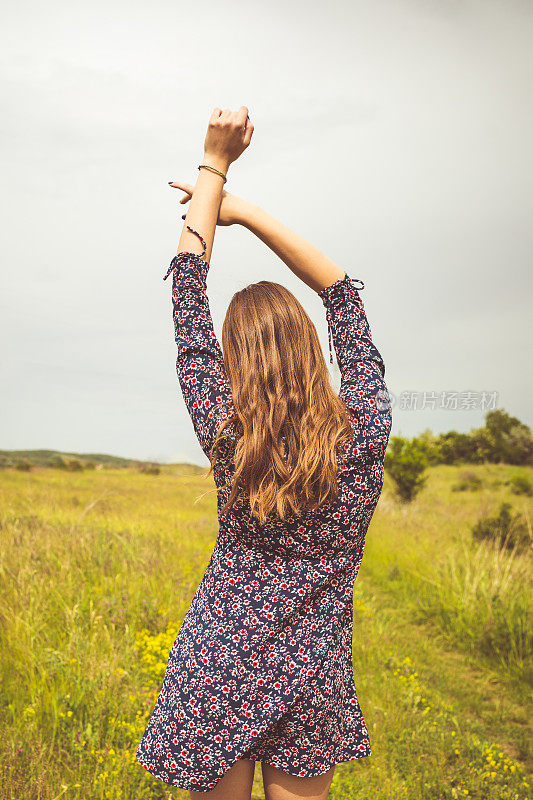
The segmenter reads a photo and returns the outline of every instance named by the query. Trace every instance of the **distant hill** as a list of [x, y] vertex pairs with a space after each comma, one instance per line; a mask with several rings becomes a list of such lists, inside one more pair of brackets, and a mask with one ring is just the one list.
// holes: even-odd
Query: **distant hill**
[[[0, 468], [13, 467], [19, 469], [29, 469], [33, 467], [52, 467], [70, 470], [90, 469], [106, 467], [121, 468], [135, 468], [148, 471], [153, 470], [161, 466], [176, 466], [176, 464], [162, 464], [156, 461], [147, 461], [125, 458], [107, 454], [95, 453], [78, 453], [41, 449], [39, 450], [0, 450]], [[204, 471], [202, 467], [192, 464], [186, 466], [194, 467], [200, 471]]]

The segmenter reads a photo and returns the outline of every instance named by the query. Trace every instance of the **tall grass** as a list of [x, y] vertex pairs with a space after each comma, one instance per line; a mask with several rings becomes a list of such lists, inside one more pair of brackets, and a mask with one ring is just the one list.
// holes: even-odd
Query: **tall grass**
[[530, 564], [515, 548], [509, 551], [499, 546], [497, 542], [488, 541], [473, 545], [461, 540], [455, 549], [446, 552], [437, 567], [435, 579], [418, 575], [425, 585], [420, 593], [419, 612], [434, 620], [449, 632], [457, 643], [473, 652], [478, 650], [490, 658], [496, 659], [504, 666], [513, 669], [524, 678], [532, 680], [533, 674], [530, 670], [533, 650], [533, 631], [531, 613]]
[[427, 488], [408, 507], [395, 497], [391, 482], [387, 481], [368, 540], [364, 565], [380, 586], [412, 607], [414, 616], [430, 620], [443, 630], [455, 645], [505, 668], [519, 680], [533, 683], [532, 548], [501, 547], [497, 540], [476, 541], [472, 535], [471, 526], [481, 517], [493, 514], [503, 500], [511, 502], [514, 510], [521, 513], [529, 526], [532, 500], [512, 495], [512, 475], [515, 468], [502, 465], [477, 465], [470, 468], [475, 475], [475, 491], [455, 491], [458, 468], [442, 466], [430, 470]]
[[[53, 469], [0, 472], [0, 792], [1, 800], [147, 800], [151, 798], [188, 798], [188, 792], [171, 788], [149, 775], [133, 757], [156, 697], [174, 638], [209, 559], [217, 530], [215, 493], [193, 502], [212, 485], [201, 479], [202, 469], [165, 467], [159, 475], [141, 474], [134, 470], [108, 469], [69, 473]], [[486, 638], [486, 649], [497, 666], [513, 648], [515, 663], [525, 662], [531, 644], [527, 634], [518, 635], [517, 619], [527, 624], [524, 587], [530, 576], [527, 557], [470, 547], [466, 533], [486, 500], [451, 491], [455, 467], [431, 471], [426, 491], [409, 508], [399, 505], [387, 485], [369, 534], [363, 565], [356, 583], [354, 653], [356, 684], [372, 739], [373, 757], [337, 766], [331, 800], [391, 800], [400, 797], [434, 800], [469, 796], [487, 800], [525, 800], [530, 789], [522, 767], [530, 757], [526, 735], [528, 714], [505, 692], [501, 703], [510, 710], [502, 719], [471, 722], [470, 701], [478, 710], [480, 703], [475, 684], [468, 694], [457, 696], [458, 681], [469, 682], [469, 671], [458, 656], [447, 684], [442, 667], [446, 655], [414, 621], [418, 613], [455, 637], [458, 655], [466, 645], [477, 652]], [[393, 613], [382, 604], [377, 589], [394, 599]], [[253, 798], [262, 798], [258, 769]], [[504, 483], [489, 490], [504, 495], [508, 490]], [[482, 693], [500, 691], [488, 682]]]
[[138, 646], [139, 631], [147, 631], [155, 638], [170, 625], [176, 632], [203, 571], [216, 530], [215, 519], [192, 502], [205, 486], [193, 469], [163, 476], [141, 475], [134, 471], [110, 471], [66, 474], [52, 469], [28, 473], [2, 472], [0, 563], [0, 671], [1, 783], [6, 798], [52, 798], [68, 789], [69, 797], [109, 797], [109, 783], [130, 787], [122, 797], [166, 797], [163, 784], [153, 787], [144, 772], [133, 765], [134, 753], [155, 688], [153, 681], [148, 681]]

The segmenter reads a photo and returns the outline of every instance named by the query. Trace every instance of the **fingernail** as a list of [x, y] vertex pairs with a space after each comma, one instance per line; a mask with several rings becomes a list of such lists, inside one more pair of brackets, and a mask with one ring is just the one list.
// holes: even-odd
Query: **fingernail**
[[168, 182], [170, 186], [171, 184], [175, 182], [173, 181], [169, 181], [170, 182]]
[[186, 214], [183, 214], [181, 218], [184, 220], [185, 220], [186, 216]]

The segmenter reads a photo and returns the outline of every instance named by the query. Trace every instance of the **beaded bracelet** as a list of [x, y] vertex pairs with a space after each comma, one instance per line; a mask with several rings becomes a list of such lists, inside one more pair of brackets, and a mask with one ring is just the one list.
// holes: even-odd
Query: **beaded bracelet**
[[198, 166], [199, 171], [202, 168], [207, 168], [205, 169], [211, 170], [223, 177], [224, 181], [224, 185], [227, 181], [227, 177], [224, 173], [213, 167], [208, 165], [202, 164]]
[[[200, 258], [204, 256], [207, 248], [206, 243], [202, 236], [195, 230], [187, 224], [186, 228], [200, 238], [203, 248], [203, 252], [200, 254], [192, 254]], [[177, 260], [180, 254], [182, 253], [178, 253], [172, 260], [164, 277], [163, 276], [163, 280], [166, 280], [171, 272], [177, 265]], [[185, 220], [187, 214], [183, 214], [181, 219]], [[184, 252], [190, 252], [188, 251], [181, 251]]]

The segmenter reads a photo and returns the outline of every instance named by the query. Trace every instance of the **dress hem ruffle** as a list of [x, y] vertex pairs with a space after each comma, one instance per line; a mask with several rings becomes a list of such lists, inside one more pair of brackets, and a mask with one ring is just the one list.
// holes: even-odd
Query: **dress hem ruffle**
[[311, 773], [307, 772], [303, 775], [299, 772], [292, 771], [288, 769], [284, 769], [277, 764], [266, 759], [254, 758], [247, 759], [245, 751], [237, 756], [232, 764], [228, 766], [224, 773], [216, 778], [215, 782], [210, 782], [208, 786], [204, 787], [196, 783], [179, 779], [175, 781], [163, 779], [158, 772], [147, 767], [137, 754], [136, 758], [142, 767], [154, 777], [166, 784], [172, 786], [186, 790], [190, 790], [198, 792], [207, 792], [212, 791], [228, 771], [240, 760], [249, 760], [265, 764], [273, 767], [281, 771], [296, 777], [317, 777], [325, 773], [334, 766], [372, 755], [371, 749], [367, 747], [367, 750], [333, 762], [327, 767], [316, 772]]

